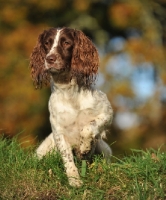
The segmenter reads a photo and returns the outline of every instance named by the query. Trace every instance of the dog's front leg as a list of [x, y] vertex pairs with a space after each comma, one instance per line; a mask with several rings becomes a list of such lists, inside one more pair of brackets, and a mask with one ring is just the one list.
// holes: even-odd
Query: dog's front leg
[[80, 178], [77, 167], [75, 165], [73, 156], [71, 147], [67, 140], [66, 139], [63, 133], [63, 130], [58, 128], [52, 128], [53, 130], [53, 136], [57, 147], [62, 157], [63, 161], [66, 171], [67, 176], [69, 181], [69, 184], [72, 186], [78, 187], [81, 186], [82, 182], [80, 179]]
[[104, 130], [106, 125], [107, 126], [110, 122], [111, 124], [112, 119], [112, 115], [107, 114], [101, 114], [97, 116], [96, 117], [96, 118], [90, 122], [90, 123], [83, 127], [83, 128], [80, 132], [80, 153], [83, 154], [87, 154], [91, 149], [92, 142], [95, 142], [95, 138], [101, 133], [102, 133], [102, 130]]
[[36, 154], [39, 159], [46, 155], [47, 153], [52, 151], [53, 150], [57, 150], [53, 136], [53, 133], [52, 133], [47, 137], [45, 139], [40, 145], [37, 149], [36, 152]]

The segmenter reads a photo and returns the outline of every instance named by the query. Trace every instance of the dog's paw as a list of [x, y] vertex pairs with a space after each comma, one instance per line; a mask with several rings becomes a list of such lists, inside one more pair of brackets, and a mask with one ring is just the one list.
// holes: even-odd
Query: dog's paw
[[82, 184], [82, 182], [79, 175], [77, 168], [74, 166], [71, 167], [66, 170], [68, 171], [66, 171], [69, 182], [70, 185], [74, 187], [80, 187]]
[[84, 183], [79, 179], [81, 178], [76, 177], [78, 178], [74, 177], [70, 177], [68, 178], [70, 186], [75, 187], [82, 187], [80, 186]]
[[90, 158], [94, 155], [96, 147], [97, 139], [93, 139], [90, 144], [88, 148], [85, 147], [85, 148], [82, 146], [80, 146], [80, 148], [82, 147], [84, 148], [80, 149], [82, 159], [88, 159], [86, 160], [92, 159]]
[[91, 147], [91, 141], [89, 141], [83, 142], [83, 140], [80, 144], [80, 153], [83, 155], [88, 153], [89, 151], [90, 153]]

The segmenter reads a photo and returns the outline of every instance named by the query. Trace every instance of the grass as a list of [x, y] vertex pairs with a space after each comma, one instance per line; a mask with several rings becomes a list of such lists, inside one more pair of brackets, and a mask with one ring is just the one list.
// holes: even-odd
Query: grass
[[[113, 160], [111, 164], [107, 164], [101, 157], [94, 157], [94, 160], [92, 164], [86, 164], [86, 174], [82, 179], [84, 183], [82, 187], [78, 188], [73, 188], [69, 186], [62, 162], [61, 157], [57, 154], [52, 153], [48, 155], [41, 160], [38, 160], [34, 155], [34, 148], [23, 150], [15, 139], [9, 140], [1, 138], [0, 141], [0, 200], [21, 200], [25, 199], [29, 200], [33, 199], [44, 200], [54, 200], [58, 199], [63, 200], [101, 200], [105, 199], [112, 200], [132, 199], [137, 200], [151, 200], [166, 199], [166, 153], [159, 151], [161, 150], [156, 151], [152, 149], [145, 151], [139, 150], [141, 151], [132, 150], [132, 155], [120, 159], [113, 157]], [[76, 164], [81, 173], [81, 162], [76, 160]]]

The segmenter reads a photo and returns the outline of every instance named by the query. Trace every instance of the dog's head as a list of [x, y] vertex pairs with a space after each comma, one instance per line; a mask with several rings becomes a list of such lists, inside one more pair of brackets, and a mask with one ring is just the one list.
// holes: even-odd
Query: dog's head
[[32, 78], [37, 89], [38, 88], [42, 88], [43, 83], [47, 85], [50, 81], [50, 75], [56, 76], [59, 80], [61, 76], [69, 77], [63, 81], [68, 81], [74, 78], [77, 84], [81, 87], [87, 88], [91, 86], [95, 79], [98, 70], [99, 60], [98, 52], [92, 42], [86, 37], [82, 31], [77, 30], [69, 28], [52, 28], [42, 31], [44, 32], [39, 35], [37, 44], [34, 48], [30, 58], [30, 62], [31, 72]]

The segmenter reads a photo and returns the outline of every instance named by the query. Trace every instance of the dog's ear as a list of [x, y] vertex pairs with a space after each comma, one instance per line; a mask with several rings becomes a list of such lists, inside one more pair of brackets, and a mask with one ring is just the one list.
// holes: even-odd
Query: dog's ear
[[41, 88], [43, 84], [43, 82], [46, 86], [50, 81], [50, 77], [47, 71], [44, 70], [44, 65], [46, 54], [43, 44], [45, 35], [47, 34], [47, 31], [45, 29], [40, 35], [39, 35], [37, 43], [32, 52], [30, 56], [30, 60], [31, 76], [34, 83], [36, 89]]
[[99, 61], [99, 56], [97, 50], [92, 42], [86, 37], [82, 31], [75, 30], [74, 35], [74, 45], [72, 58], [71, 63], [72, 76], [75, 78], [76, 78], [77, 84], [86, 88], [90, 87], [95, 80], [96, 79], [96, 75], [98, 71]]

